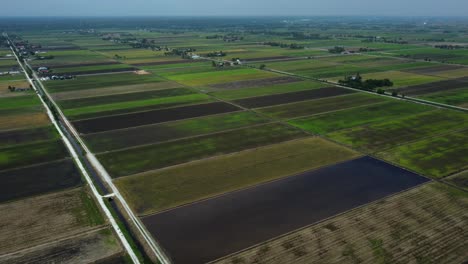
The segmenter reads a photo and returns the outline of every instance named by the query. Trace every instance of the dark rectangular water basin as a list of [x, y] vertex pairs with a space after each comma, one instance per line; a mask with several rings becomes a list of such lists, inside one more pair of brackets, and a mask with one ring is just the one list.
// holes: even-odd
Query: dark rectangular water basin
[[264, 241], [324, 219], [353, 208], [429, 181], [428, 179], [368, 156], [304, 173], [261, 185], [184, 206], [142, 218], [147, 228], [161, 244], [175, 263], [205, 263], [254, 245]]

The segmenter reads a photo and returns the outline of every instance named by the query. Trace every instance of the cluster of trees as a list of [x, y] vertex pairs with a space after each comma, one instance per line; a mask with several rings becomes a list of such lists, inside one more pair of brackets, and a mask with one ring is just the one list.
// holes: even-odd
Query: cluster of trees
[[226, 52], [220, 51], [216, 51], [208, 53], [205, 55], [208, 57], [223, 57], [227, 55]]
[[[393, 86], [393, 82], [386, 78], [381, 80], [375, 79], [368, 79], [364, 81], [363, 81], [362, 77], [358, 72], [356, 75], [348, 76], [346, 76], [344, 80], [339, 80], [339, 84], [347, 86], [354, 88], [366, 90], [373, 91], [377, 88], [382, 87], [391, 87]], [[380, 93], [384, 93], [384, 89], [380, 89], [376, 92]]]
[[230, 34], [224, 35], [214, 34], [216, 35], [212, 35], [206, 36], [206, 39], [221, 39], [226, 42], [230, 42], [239, 41], [243, 40], [245, 38], [243, 36], [239, 36], [234, 34]]
[[194, 52], [197, 50], [194, 48], [175, 48], [163, 53], [167, 56], [172, 55], [176, 55], [180, 56], [184, 59], [186, 59], [190, 58], [189, 54], [190, 52]]
[[384, 37], [370, 37], [372, 38], [368, 38], [361, 41], [362, 42], [366, 43], [371, 42], [380, 42], [384, 43], [399, 44], [408, 44], [408, 41], [403, 40], [402, 38], [388, 39]]
[[304, 49], [304, 46], [301, 45], [296, 43], [286, 44], [288, 43], [274, 42], [264, 42], [261, 44], [276, 47], [286, 48], [293, 49]]
[[345, 48], [340, 46], [335, 46], [335, 47], [328, 50], [331, 53], [337, 54], [341, 53], [345, 51]]

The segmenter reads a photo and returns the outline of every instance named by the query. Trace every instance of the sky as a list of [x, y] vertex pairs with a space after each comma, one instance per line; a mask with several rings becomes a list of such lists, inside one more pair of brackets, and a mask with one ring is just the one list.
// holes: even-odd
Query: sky
[[163, 1], [159, 0], [25, 0], [6, 1], [2, 0], [0, 11], [0, 16], [253, 16], [257, 15], [264, 16], [313, 16], [317, 15], [384, 16], [468, 16], [468, 0], [167, 0]]

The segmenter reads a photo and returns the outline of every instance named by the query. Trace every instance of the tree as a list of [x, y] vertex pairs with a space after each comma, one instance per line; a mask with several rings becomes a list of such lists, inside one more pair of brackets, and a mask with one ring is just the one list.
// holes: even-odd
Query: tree
[[259, 67], [259, 69], [265, 69], [266, 67], [266, 65], [265, 64], [261, 64]]
[[392, 96], [396, 96], [394, 97], [398, 96], [398, 92], [396, 91], [392, 91]]
[[215, 61], [212, 61], [212, 67], [216, 67], [217, 65]]
[[378, 94], [385, 94], [385, 90], [384, 89], [380, 89], [380, 87], [377, 91]]

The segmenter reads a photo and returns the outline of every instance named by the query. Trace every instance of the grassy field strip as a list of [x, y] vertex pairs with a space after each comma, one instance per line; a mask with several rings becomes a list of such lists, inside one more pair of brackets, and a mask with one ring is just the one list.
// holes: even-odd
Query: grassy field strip
[[462, 261], [467, 258], [465, 237], [468, 233], [466, 215], [468, 196], [464, 193], [438, 183], [429, 183], [411, 190], [347, 212], [338, 216], [260, 244], [217, 261], [215, 263], [319, 263], [392, 263], [397, 260], [402, 262], [433, 261], [437, 263], [454, 263]]
[[105, 153], [97, 156], [109, 173], [115, 177], [125, 176], [149, 170], [152, 170], [212, 156], [261, 146], [306, 136], [302, 131], [279, 124], [266, 124], [266, 125], [255, 127], [255, 129], [242, 129], [206, 136], [202, 136], [185, 140], [179, 140], [175, 142], [162, 143]]
[[397, 144], [408, 142], [430, 136], [436, 133], [444, 133], [444, 131], [451, 131], [455, 129], [462, 129], [468, 125], [468, 116], [464, 113], [447, 110], [434, 110], [394, 120], [376, 123], [365, 126], [360, 126], [326, 134], [326, 136], [334, 140], [370, 153], [389, 148]]
[[182, 86], [176, 82], [163, 82], [140, 84], [132, 85], [114, 86], [103, 88], [89, 89], [83, 90], [79, 90], [64, 92], [57, 92], [51, 95], [56, 101], [69, 100], [87, 98], [99, 96], [103, 96], [120, 94], [124, 94], [136, 92], [142, 92], [159, 90], [176, 88], [180, 88]]
[[340, 130], [357, 126], [367, 125], [371, 123], [396, 119], [432, 110], [435, 108], [427, 106], [415, 104], [401, 101], [402, 102], [383, 102], [361, 106], [325, 113], [288, 120], [288, 123], [317, 134], [324, 134]]
[[138, 213], [145, 215], [173, 207], [192, 202], [279, 178], [358, 157], [360, 154], [320, 138], [312, 137], [290, 141], [235, 153], [233, 154], [216, 156], [209, 159], [197, 161], [177, 166], [116, 179], [116, 183], [132, 206]]
[[457, 186], [458, 186], [468, 191], [468, 170], [466, 170], [461, 172], [444, 179], [444, 181], [454, 185]]
[[0, 132], [10, 131], [20, 129], [25, 129], [35, 127], [47, 126], [50, 122], [46, 114], [43, 111], [35, 113], [23, 113], [11, 115], [0, 115]]
[[380, 97], [359, 93], [356, 94], [344, 95], [327, 98], [292, 103], [256, 109], [254, 110], [273, 118], [286, 119], [305, 116], [341, 109], [357, 106], [360, 106], [388, 100], [387, 98]]
[[442, 136], [435, 135], [425, 139], [420, 140], [393, 148], [376, 154], [384, 159], [400, 164], [413, 170], [432, 177], [440, 178], [455, 172], [459, 172], [468, 168], [468, 156], [464, 154], [468, 152], [468, 130], [464, 130], [445, 134]]
[[240, 128], [252, 127], [258, 125], [271, 122], [251, 112], [244, 111], [239, 112], [187, 119], [143, 126], [84, 135], [83, 138], [92, 149], [96, 152], [101, 152], [161, 142], [165, 142], [185, 138], [218, 133], [229, 130], [234, 130]]

